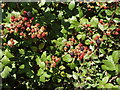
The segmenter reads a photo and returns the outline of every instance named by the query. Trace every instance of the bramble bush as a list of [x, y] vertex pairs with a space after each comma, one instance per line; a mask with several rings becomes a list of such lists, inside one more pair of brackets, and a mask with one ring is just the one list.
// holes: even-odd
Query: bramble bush
[[27, 89], [32, 89], [36, 90], [40, 89], [53, 90], [70, 90], [88, 89], [113, 88], [120, 90], [120, 69], [119, 71], [120, 65], [120, 2], [92, 2], [88, 3], [82, 2], [76, 2], [72, 1], [70, 2], [26, 2], [2, 3], [2, 14], [3, 20], [0, 24], [0, 29], [2, 41], [2, 50], [0, 50], [0, 56], [1, 60], [0, 64], [1, 66], [2, 88], [7, 90], [12, 89], [16, 89], [20, 88]]

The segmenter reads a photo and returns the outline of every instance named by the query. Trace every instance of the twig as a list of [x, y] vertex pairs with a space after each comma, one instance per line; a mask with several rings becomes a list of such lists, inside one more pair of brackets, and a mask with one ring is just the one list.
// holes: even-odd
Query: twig
[[109, 80], [109, 84], [110, 83], [118, 77], [119, 76], [115, 76], [113, 77]]

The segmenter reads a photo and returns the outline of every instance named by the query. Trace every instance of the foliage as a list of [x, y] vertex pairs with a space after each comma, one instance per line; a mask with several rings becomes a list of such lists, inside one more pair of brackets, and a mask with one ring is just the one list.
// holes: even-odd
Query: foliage
[[0, 63], [1, 67], [1, 75], [3, 83], [2, 85], [3, 89], [16, 89], [20, 88], [27, 89], [52, 89], [59, 90], [79, 89], [83, 88], [87, 89], [92, 88], [92, 89], [107, 88], [115, 88], [119, 90], [120, 86], [120, 51], [120, 6], [120, 2], [95, 2], [87, 3], [71, 1], [72, 2], [46, 2], [31, 2], [7, 3], [3, 3], [2, 11], [3, 21], [1, 22], [0, 29], [3, 47], [0, 51], [0, 55], [1, 61]]

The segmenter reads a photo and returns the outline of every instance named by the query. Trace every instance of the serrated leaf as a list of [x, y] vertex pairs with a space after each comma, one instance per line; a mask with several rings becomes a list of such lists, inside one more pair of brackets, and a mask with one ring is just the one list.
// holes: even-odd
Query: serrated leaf
[[40, 50], [44, 48], [45, 44], [46, 43], [40, 43], [38, 47], [39, 49]]
[[68, 63], [68, 66], [72, 69], [74, 69], [76, 65], [75, 64], [73, 61], [72, 63]]
[[14, 57], [7, 48], [5, 51], [5, 55], [9, 58], [10, 58]]
[[96, 18], [95, 16], [93, 17], [92, 18], [90, 21], [91, 26], [89, 27], [97, 27], [98, 26], [98, 22], [99, 22], [98, 18]]
[[73, 78], [77, 80], [78, 78], [78, 74], [77, 73], [73, 71]]
[[119, 15], [120, 15], [120, 7], [117, 7], [117, 9], [115, 11], [116, 14]]
[[102, 84], [106, 84], [108, 82], [109, 78], [108, 76], [104, 77], [102, 80]]
[[75, 5], [75, 1], [74, 0], [70, 2], [68, 6], [69, 9], [72, 10], [74, 9]]
[[21, 54], [25, 54], [25, 53], [24, 49], [19, 49], [19, 53]]
[[45, 63], [44, 62], [40, 62], [39, 64], [40, 68], [45, 68]]
[[115, 51], [112, 53], [112, 57], [115, 63], [118, 63], [119, 58], [120, 60], [119, 55], [120, 55], [119, 51]]
[[62, 57], [63, 61], [67, 62], [71, 62], [72, 60], [71, 56], [68, 54], [66, 54], [66, 55]]
[[10, 67], [6, 66], [5, 67], [3, 71], [2, 70], [1, 77], [3, 78], [7, 78], [7, 77], [12, 70]]
[[2, 50], [0, 48], [0, 58], [2, 58], [3, 54]]
[[41, 77], [40, 75], [40, 80], [41, 82], [45, 82], [45, 76], [43, 74]]
[[41, 56], [41, 59], [42, 61], [46, 61], [47, 59], [46, 51], [45, 50]]
[[25, 67], [25, 65], [23, 64], [19, 66], [20, 69], [24, 69]]
[[116, 81], [120, 86], [120, 78], [117, 78]]
[[88, 23], [88, 19], [86, 18], [81, 18], [80, 20], [80, 24], [84, 25]]
[[38, 66], [41, 61], [40, 57], [38, 55], [36, 59], [37, 64]]
[[108, 25], [103, 25], [99, 23], [98, 26], [100, 29], [101, 30], [103, 31], [107, 29], [108, 27]]
[[78, 9], [80, 19], [83, 15], [83, 12], [81, 8], [80, 7], [76, 8]]
[[6, 56], [4, 56], [1, 60], [2, 64], [6, 65], [6, 64], [10, 63], [10, 61], [8, 57]]
[[107, 15], [112, 15], [114, 13], [110, 10], [105, 10], [105, 11]]
[[52, 76], [46, 73], [48, 72], [44, 72], [44, 74], [43, 74], [46, 78], [50, 78]]
[[37, 75], [40, 76], [44, 73], [44, 70], [40, 68], [38, 71]]
[[113, 88], [114, 85], [111, 83], [107, 83], [106, 85], [105, 83], [105, 88]]
[[99, 52], [103, 54], [107, 53], [105, 52], [104, 49], [99, 49]]
[[112, 20], [116, 23], [120, 23], [120, 19], [119, 18], [115, 18]]
[[46, 0], [41, 0], [41, 6], [43, 6], [45, 4]]
[[83, 35], [79, 34], [76, 36], [79, 41], [82, 37], [82, 36]]
[[[115, 66], [114, 62], [113, 62], [109, 60], [103, 60], [103, 63], [106, 65], [102, 65], [102, 69], [106, 70], [110, 70], [111, 71], [115, 70]], [[111, 67], [112, 67], [112, 68], [111, 69]]]
[[37, 51], [37, 47], [35, 46], [31, 46], [32, 51], [35, 52]]
[[84, 41], [86, 42], [85, 43], [86, 45], [90, 45], [90, 40], [88, 39]]

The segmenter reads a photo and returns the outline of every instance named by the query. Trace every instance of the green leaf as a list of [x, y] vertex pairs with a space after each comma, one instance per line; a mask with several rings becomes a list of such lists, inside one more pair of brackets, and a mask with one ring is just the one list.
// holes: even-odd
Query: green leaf
[[61, 70], [67, 69], [66, 68], [66, 67], [62, 65], [58, 68]]
[[72, 10], [74, 9], [75, 5], [75, 1], [74, 0], [70, 2], [68, 6], [69, 9]]
[[71, 56], [68, 54], [66, 54], [66, 55], [62, 57], [63, 61], [67, 62], [71, 62], [72, 60]]
[[58, 17], [59, 19], [63, 19], [63, 11], [59, 11]]
[[98, 17], [97, 19], [95, 15], [93, 18], [92, 16], [92, 19], [90, 21], [91, 27], [97, 27], [99, 22]]
[[6, 56], [4, 56], [1, 60], [2, 64], [4, 64], [5, 65], [10, 63], [10, 61], [8, 57]]
[[120, 60], [119, 55], [120, 55], [119, 51], [115, 51], [112, 53], [112, 57], [115, 63], [118, 63], [119, 58]]
[[52, 76], [46, 73], [48, 72], [44, 72], [44, 74], [43, 74], [46, 78], [50, 78]]
[[108, 27], [108, 25], [103, 25], [99, 23], [98, 26], [100, 29], [101, 30], [103, 31], [107, 29]]
[[120, 69], [118, 68], [120, 68], [120, 64], [116, 64], [115, 68], [117, 69], [115, 69], [117, 73], [120, 73]]
[[3, 78], [7, 78], [7, 77], [12, 70], [10, 67], [6, 66], [5, 67], [3, 71], [2, 70], [1, 77]]
[[90, 45], [90, 40], [88, 39], [84, 41], [86, 42], [85, 43], [86, 45]]
[[45, 76], [43, 74], [41, 77], [40, 75], [40, 80], [41, 82], [45, 82]]
[[40, 68], [38, 71], [37, 75], [40, 76], [44, 73], [44, 70]]
[[98, 59], [98, 56], [93, 53], [91, 56], [92, 59]]
[[44, 62], [40, 62], [39, 65], [41, 68], [45, 68], [45, 63]]
[[117, 78], [116, 81], [120, 86], [120, 78]]
[[45, 44], [46, 43], [40, 43], [38, 47], [39, 49], [40, 50], [44, 48]]
[[25, 65], [23, 64], [19, 66], [20, 69], [24, 69], [25, 67]]
[[73, 78], [77, 80], [78, 78], [78, 74], [77, 73], [73, 71], [72, 74], [73, 72]]
[[41, 61], [40, 57], [38, 55], [36, 59], [37, 64], [38, 66]]
[[82, 36], [83, 35], [79, 34], [76, 36], [79, 41], [82, 37]]
[[81, 7], [76, 8], [78, 9], [80, 19], [83, 15], [83, 12], [81, 8]]
[[5, 55], [9, 58], [15, 57], [10, 53], [10, 50], [6, 49], [5, 51]]
[[0, 48], [0, 58], [2, 58], [3, 54], [2, 50]]
[[51, 59], [51, 55], [48, 55], [47, 58], [48, 62], [49, 61], [53, 60]]
[[105, 83], [105, 88], [113, 88], [114, 85], [111, 83], [107, 83], [106, 85]]
[[115, 25], [112, 25], [108, 28], [112, 30], [116, 29], [116, 26]]
[[46, 51], [45, 50], [41, 56], [41, 59], [42, 61], [46, 61], [47, 59]]
[[46, 0], [41, 0], [41, 6], [45, 5]]
[[[109, 60], [103, 60], [103, 63], [106, 65], [102, 65], [102, 69], [104, 70], [108, 70], [112, 71], [115, 70], [115, 66], [114, 62], [113, 62]], [[112, 67], [112, 68], [111, 69], [111, 67]]]
[[105, 11], [107, 15], [112, 15], [114, 13], [110, 10], [105, 10]]
[[76, 68], [75, 67], [75, 63], [73, 61], [72, 63], [68, 63], [68, 66], [72, 69]]
[[25, 53], [24, 49], [19, 49], [19, 53], [24, 55]]
[[31, 46], [32, 51], [35, 52], [37, 51], [37, 47], [35, 46]]
[[112, 20], [116, 23], [120, 23], [120, 19], [119, 18], [115, 18]]
[[116, 14], [119, 15], [120, 15], [120, 7], [117, 7], [117, 9], [115, 11]]
[[86, 18], [81, 18], [80, 20], [80, 24], [84, 25], [88, 23], [88, 19]]
[[99, 52], [103, 54], [107, 53], [105, 52], [104, 49], [99, 49]]
[[106, 77], [104, 77], [100, 83], [102, 85], [106, 84], [108, 82], [109, 78], [107, 75]]

